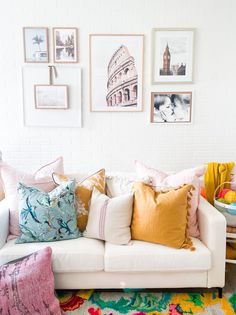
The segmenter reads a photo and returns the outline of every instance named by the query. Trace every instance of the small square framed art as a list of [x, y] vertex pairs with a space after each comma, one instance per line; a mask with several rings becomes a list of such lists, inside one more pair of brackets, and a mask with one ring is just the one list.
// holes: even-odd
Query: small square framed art
[[150, 119], [151, 123], [162, 124], [168, 124], [172, 123], [179, 124], [183, 123], [188, 124], [192, 123], [193, 109], [192, 111], [193, 103], [193, 92], [191, 91], [179, 92], [170, 91], [166, 92], [151, 92], [151, 115]]
[[167, 83], [193, 83], [193, 59], [194, 43], [194, 39], [195, 29], [153, 29], [152, 32], [152, 84]]
[[39, 84], [41, 85], [34, 85], [34, 90], [35, 108], [38, 109], [68, 109], [68, 86], [66, 85], [45, 85]]
[[48, 63], [49, 61], [49, 57], [48, 36], [48, 28], [44, 27], [24, 27], [23, 30], [24, 53], [24, 59], [25, 63]]
[[78, 29], [74, 27], [54, 27], [53, 30], [53, 50], [54, 62], [57, 63], [77, 63], [78, 61]]

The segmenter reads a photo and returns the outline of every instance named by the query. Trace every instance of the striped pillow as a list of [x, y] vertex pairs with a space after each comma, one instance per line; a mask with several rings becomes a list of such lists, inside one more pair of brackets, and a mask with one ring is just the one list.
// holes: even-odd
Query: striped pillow
[[100, 193], [95, 187], [93, 190], [89, 212], [88, 221], [86, 229], [82, 235], [89, 238], [94, 238], [104, 240], [114, 244], [121, 245], [128, 244], [131, 238], [130, 227], [132, 214], [133, 200], [133, 194], [125, 194], [114, 198], [110, 198], [104, 194]]

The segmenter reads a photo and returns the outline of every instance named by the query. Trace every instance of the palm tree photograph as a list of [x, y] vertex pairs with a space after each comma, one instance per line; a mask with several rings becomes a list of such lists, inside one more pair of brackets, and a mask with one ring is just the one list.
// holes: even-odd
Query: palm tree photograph
[[47, 62], [49, 61], [48, 44], [48, 29], [46, 28], [28, 27], [24, 27], [23, 29], [24, 41], [24, 58], [26, 63], [40, 63]]

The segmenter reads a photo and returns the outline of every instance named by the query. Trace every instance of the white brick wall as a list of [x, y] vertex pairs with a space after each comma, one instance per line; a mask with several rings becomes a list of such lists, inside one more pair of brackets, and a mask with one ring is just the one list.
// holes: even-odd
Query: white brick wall
[[[0, 148], [3, 152], [3, 158], [21, 169], [29, 168], [33, 170], [42, 164], [60, 155], [64, 156], [66, 169], [70, 171], [82, 170], [94, 170], [101, 167], [116, 171], [133, 170], [133, 160], [138, 159], [161, 169], [172, 171], [213, 160], [218, 161], [236, 160], [236, 103], [235, 99], [236, 75], [236, 22], [235, 18], [236, 1], [232, 0], [88, 0], [20, 0], [6, 0], [1, 2], [0, 32], [1, 36], [0, 57]], [[23, 61], [22, 26], [77, 26], [80, 30], [80, 64], [83, 70], [83, 87], [82, 100], [83, 128], [27, 128], [22, 126], [21, 74], [20, 69]], [[144, 113], [89, 113], [89, 104], [88, 37], [89, 33], [108, 33], [145, 33], [144, 94]], [[186, 85], [162, 85], [152, 86], [150, 82], [151, 58], [151, 31], [153, 27], [192, 27], [197, 29], [196, 33], [194, 75], [194, 84]], [[150, 108], [150, 92], [169, 89], [194, 89], [194, 123], [190, 125], [157, 126], [149, 124]]]

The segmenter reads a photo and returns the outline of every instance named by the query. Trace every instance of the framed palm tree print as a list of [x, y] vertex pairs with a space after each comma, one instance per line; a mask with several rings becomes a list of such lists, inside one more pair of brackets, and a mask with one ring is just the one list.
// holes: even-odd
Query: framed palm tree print
[[48, 29], [45, 27], [25, 27], [23, 28], [24, 50], [24, 61], [27, 63], [48, 63], [49, 61], [48, 37]]

